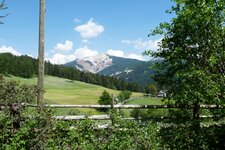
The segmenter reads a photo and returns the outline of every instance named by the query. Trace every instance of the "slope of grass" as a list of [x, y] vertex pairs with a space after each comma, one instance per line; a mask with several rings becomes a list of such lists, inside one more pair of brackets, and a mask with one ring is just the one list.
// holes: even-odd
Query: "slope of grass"
[[[105, 88], [101, 86], [90, 84], [78, 81], [74, 81], [67, 79], [50, 76], [45, 76], [45, 99], [47, 103], [54, 104], [97, 104], [97, 102], [103, 91], [105, 90], [111, 94], [112, 94], [116, 97], [118, 95], [120, 91], [111, 89]], [[10, 76], [11, 77], [6, 77], [7, 80], [15, 80], [25, 84], [36, 85], [37, 83], [37, 78], [26, 79], [18, 77]], [[142, 93], [132, 93], [132, 96], [142, 96]]]
[[[121, 91], [105, 88], [101, 86], [90, 84], [78, 81], [73, 81], [68, 79], [55, 77], [51, 76], [45, 76], [44, 86], [45, 90], [45, 102], [49, 104], [97, 104], [99, 98], [104, 90], [105, 90], [116, 97], [120, 92]], [[86, 114], [101, 114], [103, 113], [97, 111], [94, 109], [78, 109], [64, 108], [62, 109], [54, 109], [56, 115], [66, 115], [70, 112], [76, 110], [78, 110]], [[29, 79], [22, 78], [13, 76], [4, 77], [7, 79], [5, 80], [14, 80], [19, 82], [23, 84], [34, 85], [38, 84], [37, 83], [37, 79], [36, 77]], [[141, 93], [132, 93], [132, 97], [136, 97], [144, 95]]]
[[141, 97], [133, 100], [128, 101], [126, 104], [130, 104], [145, 105], [156, 105], [165, 104], [163, 103], [161, 98], [151, 97]]
[[[131, 100], [129, 100], [126, 104], [142, 105], [158, 105], [165, 104], [163, 103], [161, 98], [151, 97], [141, 97]], [[168, 114], [168, 110], [162, 109], [156, 109], [152, 110], [148, 109], [140, 109], [141, 111], [151, 113], [151, 116], [163, 116]], [[126, 117], [130, 117], [132, 109], [125, 109], [127, 110], [123, 110], [123, 112]]]

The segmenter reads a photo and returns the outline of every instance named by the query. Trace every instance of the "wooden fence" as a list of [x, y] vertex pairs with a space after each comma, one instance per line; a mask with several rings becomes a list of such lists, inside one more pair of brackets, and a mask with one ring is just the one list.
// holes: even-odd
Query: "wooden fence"
[[[97, 109], [102, 108], [118, 110], [119, 109], [170, 109], [168, 108], [175, 109], [184, 109], [193, 110], [193, 114], [192, 118], [194, 119], [215, 118], [224, 118], [225, 114], [223, 115], [200, 115], [199, 112], [200, 109], [225, 109], [225, 106], [221, 105], [203, 105], [205, 104], [197, 105], [147, 105], [126, 105], [120, 104], [120, 105], [112, 103], [112, 105], [66, 105], [46, 104], [41, 106], [41, 107], [50, 108], [87, 108]], [[86, 116], [88, 115], [84, 115], [68, 116], [70, 115], [62, 116], [51, 116], [54, 118], [58, 120], [83, 120], [87, 119], [96, 120], [106, 120], [111, 121], [111, 124], [115, 124], [114, 121], [114, 117], [112, 112], [111, 115], [92, 115]], [[14, 111], [18, 112], [19, 110], [18, 108], [22, 106], [27, 107], [31, 107], [35, 108], [40, 106], [34, 104], [20, 103], [21, 104], [17, 104], [10, 106], [15, 108], [12, 109], [16, 109]], [[172, 116], [167, 116], [161, 117], [163, 116], [158, 116], [156, 117], [148, 117], [143, 119], [147, 119], [175, 119], [182, 119], [182, 117]], [[217, 126], [221, 126], [219, 125], [221, 124], [216, 122], [211, 125], [203, 124], [202, 127]], [[142, 121], [140, 120], [144, 118], [136, 118], [131, 117], [127, 118], [122, 118], [125, 120], [136, 120]], [[108, 123], [104, 124], [106, 125], [101, 125], [97, 127], [99, 128], [108, 128]], [[9, 106], [0, 105], [0, 111], [6, 107], [11, 107]], [[166, 125], [170, 128], [172, 126], [177, 126], [173, 124], [171, 125], [172, 124], [168, 125]]]
[[[128, 105], [118, 104], [114, 104], [114, 100], [111, 105], [66, 105], [48, 104], [42, 105], [42, 107], [51, 108], [88, 108], [97, 109], [101, 108], [112, 109], [117, 109], [115, 110], [122, 109], [167, 109], [171, 108], [186, 109], [192, 109], [193, 111], [194, 112], [192, 113], [197, 112], [197, 115], [193, 113], [193, 118], [212, 118], [216, 117], [217, 118], [221, 117], [225, 117], [225, 114], [224, 116], [218, 115], [199, 115], [199, 113], [198, 113], [200, 109], [225, 109], [225, 106], [219, 105], [206, 105], [202, 104], [195, 106], [197, 105]], [[85, 119], [100, 120], [109, 120], [113, 118], [109, 115], [93, 115], [87, 116], [83, 115], [75, 116], [70, 116], [66, 115], [68, 116], [54, 116], [54, 118], [62, 120], [81, 120]], [[164, 117], [159, 116], [157, 117], [147, 117], [150, 119], [175, 119], [178, 117], [174, 116]], [[38, 105], [34, 104], [21, 103], [20, 106], [31, 107], [38, 107]], [[0, 110], [4, 109], [5, 106], [4, 105], [0, 105]], [[123, 118], [128, 120], [132, 119], [136, 119], [131, 117], [129, 118]], [[15, 105], [16, 107], [19, 105]], [[195, 110], [196, 108], [197, 110], [197, 111]]]
[[[53, 108], [91, 108], [95, 109], [100, 108], [107, 108], [114, 109], [112, 108], [119, 109], [155, 109], [172, 108], [190, 109], [192, 109], [196, 106], [194, 105], [66, 105], [50, 104], [46, 104], [42, 106], [44, 107]], [[225, 107], [225, 106], [219, 105], [206, 105], [202, 104], [198, 106], [200, 107], [198, 108], [203, 109], [224, 109]], [[32, 107], [37, 107], [37, 105], [35, 104], [30, 104], [22, 103], [23, 106]]]
[[[123, 104], [120, 105], [112, 103], [112, 105], [66, 105], [48, 104], [42, 105], [42, 107], [51, 108], [88, 108], [97, 109], [101, 108], [112, 109], [166, 109], [170, 108], [189, 109], [196, 109], [196, 105], [121, 105]], [[84, 115], [74, 116], [70, 116], [66, 115], [68, 116], [54, 116], [54, 118], [62, 120], [81, 120], [89, 118], [87, 119], [98, 120], [110, 120], [112, 116], [108, 115], [92, 115], [88, 116]], [[198, 109], [225, 109], [225, 107], [221, 105], [208, 105], [200, 104], [202, 105], [198, 105]], [[198, 118], [211, 118], [218, 117], [216, 118], [223, 117], [225, 116], [212, 115], [199, 115]], [[171, 117], [162, 117], [158, 116], [160, 117], [147, 117], [150, 119], [176, 119], [176, 117], [175, 116]], [[22, 103], [23, 106], [30, 107], [38, 107], [38, 106], [34, 104], [30, 104]], [[132, 117], [131, 117], [129, 118], [123, 118], [129, 120], [136, 119]]]

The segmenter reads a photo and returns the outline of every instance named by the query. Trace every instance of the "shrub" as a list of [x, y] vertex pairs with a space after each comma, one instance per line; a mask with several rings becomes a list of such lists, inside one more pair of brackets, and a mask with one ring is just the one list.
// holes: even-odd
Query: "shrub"
[[[107, 91], [103, 91], [103, 92], [98, 101], [99, 104], [102, 105], [111, 105], [112, 103], [112, 97]], [[106, 112], [109, 110], [105, 108], [102, 108], [98, 110]]]
[[126, 91], [128, 90], [124, 91], [120, 92], [120, 93], [117, 98], [118, 98], [119, 101], [122, 102], [125, 100], [129, 99], [132, 94], [132, 92], [130, 91]]

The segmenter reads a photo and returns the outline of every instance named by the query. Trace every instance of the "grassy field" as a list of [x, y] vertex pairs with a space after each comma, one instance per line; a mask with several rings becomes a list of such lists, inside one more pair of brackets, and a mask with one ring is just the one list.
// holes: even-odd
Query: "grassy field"
[[[129, 104], [144, 105], [156, 105], [165, 104], [163, 103], [161, 98], [151, 97], [139, 97], [141, 98], [137, 98], [129, 101], [125, 104]], [[149, 111], [147, 112], [151, 113], [152, 116], [163, 116], [168, 114], [168, 110], [158, 109], [152, 110], [150, 111], [146, 109], [142, 109], [142, 111]], [[125, 109], [127, 110], [123, 110], [123, 112], [126, 117], [130, 117], [130, 112], [133, 110], [131, 109]]]
[[[105, 90], [111, 94], [115, 96], [117, 96], [118, 95], [120, 91], [111, 89], [105, 88], [101, 86], [90, 84], [78, 81], [74, 81], [67, 79], [50, 76], [45, 76], [45, 99], [47, 103], [60, 104], [97, 104], [97, 102], [103, 91]], [[7, 80], [14, 80], [18, 81], [22, 83], [33, 85], [37, 83], [37, 78], [27, 79], [16, 77], [6, 77]], [[133, 91], [132, 96], [134, 97], [141, 96], [144, 94], [140, 93], [134, 93]]]
[[[90, 84], [78, 81], [74, 81], [67, 79], [50, 76], [45, 76], [45, 95], [44, 95], [46, 103], [51, 104], [97, 104], [99, 98], [104, 90], [115, 96], [117, 96], [120, 92], [121, 91], [105, 88], [101, 86]], [[37, 78], [26, 79], [24, 78], [9, 76], [10, 77], [5, 77], [7, 81], [8, 80], [15, 80], [21, 83], [26, 84], [33, 85], [37, 84]], [[77, 109], [79, 110], [86, 113], [95, 114], [100, 114], [97, 112], [93, 109]], [[57, 115], [59, 111], [61, 115], [62, 114], [66, 114], [72, 110], [73, 109], [66, 109], [60, 110], [62, 109], [56, 109]], [[132, 97], [139, 97], [143, 95], [143, 93], [136, 93], [132, 92]]]
[[158, 105], [163, 104], [162, 99], [161, 98], [151, 97], [142, 97], [132, 100], [129, 101], [125, 104], [136, 104], [139, 105], [137, 104], [142, 105]]

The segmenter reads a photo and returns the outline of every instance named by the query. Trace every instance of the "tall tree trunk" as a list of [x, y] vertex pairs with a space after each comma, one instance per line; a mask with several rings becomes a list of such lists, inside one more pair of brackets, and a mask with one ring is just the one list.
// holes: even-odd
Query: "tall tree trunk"
[[38, 72], [38, 90], [39, 88], [37, 99], [37, 103], [38, 105], [42, 105], [44, 102], [44, 26], [45, 10], [45, 0], [40, 0], [40, 8], [39, 25], [39, 48], [38, 59], [39, 63]]

